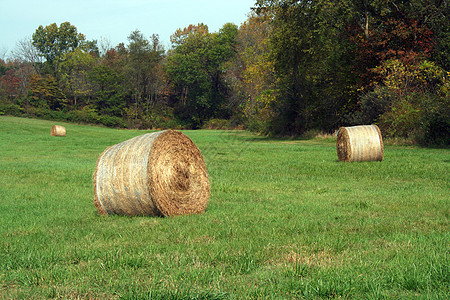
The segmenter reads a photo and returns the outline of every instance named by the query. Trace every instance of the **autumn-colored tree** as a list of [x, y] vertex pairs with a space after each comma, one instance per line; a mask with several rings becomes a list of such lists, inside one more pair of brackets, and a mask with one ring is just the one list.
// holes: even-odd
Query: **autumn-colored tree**
[[414, 64], [430, 56], [434, 43], [433, 34], [431, 30], [424, 25], [420, 25], [418, 20], [390, 17], [380, 23], [376, 29], [367, 31], [365, 34], [355, 26], [356, 30], [351, 33], [350, 41], [355, 43], [357, 47], [354, 52], [355, 54], [355, 61], [354, 66], [358, 76], [362, 79], [361, 86], [365, 88], [370, 87], [376, 80], [380, 79], [374, 71], [377, 66], [381, 65], [384, 61], [392, 59], [398, 59], [409, 64]]
[[5, 73], [0, 77], [0, 89], [5, 98], [9, 99], [11, 101], [17, 98], [20, 94], [19, 88], [23, 79], [17, 76], [16, 77], [15, 71], [12, 67], [3, 72]]
[[28, 92], [27, 89], [29, 78], [32, 74], [35, 74], [32, 64], [26, 62], [22, 62], [18, 60], [14, 60], [7, 63], [0, 61], [0, 89], [2, 97], [6, 100], [11, 103], [15, 103], [22, 99], [26, 97]]
[[55, 78], [50, 75], [41, 76], [36, 74], [31, 76], [29, 85], [30, 95], [30, 104], [35, 107], [54, 110], [61, 110], [67, 105], [67, 100], [63, 92], [59, 87]]
[[270, 58], [269, 38], [271, 31], [271, 16], [266, 13], [257, 14], [253, 13], [249, 17], [240, 27], [237, 39], [237, 55], [230, 65], [231, 74], [234, 85], [236, 97], [240, 99], [239, 103], [247, 122], [248, 128], [257, 131], [267, 132], [267, 125], [273, 116], [273, 104], [276, 93], [273, 62]]
[[[435, 50], [448, 47], [443, 36], [448, 35], [448, 19], [444, 20], [446, 5], [441, 1], [367, 1], [366, 13], [372, 25], [363, 31], [355, 19], [348, 29], [350, 45], [356, 58], [352, 68], [358, 79], [355, 86], [359, 94], [357, 110], [354, 115], [360, 115], [354, 120], [366, 123], [378, 122], [380, 126], [387, 136], [402, 137], [429, 142], [448, 139], [449, 134], [448, 125], [450, 121], [448, 117], [448, 101], [444, 100], [449, 96], [443, 91], [447, 75], [443, 67], [448, 59]], [[432, 127], [440, 133], [431, 138], [435, 133], [430, 132]], [[433, 57], [443, 66], [440, 66], [432, 61]]]
[[176, 30], [174, 34], [171, 35], [170, 40], [174, 48], [181, 46], [186, 43], [188, 39], [192, 39], [192, 36], [205, 36], [209, 35], [209, 30], [207, 25], [202, 23], [201, 23], [197, 25], [192, 24], [182, 29], [180, 28]]
[[377, 122], [384, 134], [390, 137], [404, 137], [416, 142], [420, 142], [445, 144], [450, 142], [450, 87], [448, 83], [450, 79], [450, 74], [434, 63], [426, 60], [414, 64], [406, 63], [399, 59], [385, 60], [375, 71], [382, 78], [380, 82], [376, 82], [373, 89], [361, 95], [360, 99], [363, 115], [362, 120], [367, 123]]
[[0, 58], [0, 76], [4, 75], [8, 69], [4, 60]]

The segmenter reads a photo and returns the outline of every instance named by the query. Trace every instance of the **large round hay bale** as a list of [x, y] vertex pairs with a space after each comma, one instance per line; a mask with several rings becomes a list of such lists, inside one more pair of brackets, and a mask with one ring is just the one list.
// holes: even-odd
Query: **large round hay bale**
[[170, 216], [203, 213], [209, 200], [210, 188], [206, 166], [200, 151], [190, 138], [178, 131], [166, 130], [139, 136], [107, 148], [100, 156], [93, 176], [94, 182], [94, 203], [100, 214], [115, 214], [133, 216], [143, 215], [156, 216]]
[[344, 127], [339, 128], [337, 136], [337, 153], [339, 161], [353, 162], [354, 161], [382, 161], [383, 157], [383, 142], [381, 133], [377, 125], [363, 125], [362, 126]]
[[66, 131], [65, 127], [58, 125], [53, 125], [51, 129], [51, 136], [60, 136], [65, 137], [66, 135]]

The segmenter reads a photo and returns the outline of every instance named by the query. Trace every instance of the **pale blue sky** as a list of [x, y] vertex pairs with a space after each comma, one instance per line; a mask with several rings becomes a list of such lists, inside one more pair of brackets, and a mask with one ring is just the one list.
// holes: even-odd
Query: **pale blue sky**
[[230, 22], [239, 25], [246, 20], [251, 7], [254, 6], [255, 0], [191, 0], [187, 1], [177, 0], [0, 0], [0, 55], [7, 54], [15, 48], [17, 42], [30, 37], [40, 25], [46, 26], [52, 23], [60, 24], [67, 21], [76, 26], [79, 32], [85, 35], [88, 40], [95, 40], [105, 39], [110, 41], [112, 47], [121, 42], [128, 44], [127, 36], [136, 29], [140, 31], [147, 37], [153, 34], [159, 34], [161, 40], [166, 47], [170, 46], [169, 37], [179, 28], [183, 28], [191, 24], [197, 24], [202, 22], [208, 25], [210, 32], [216, 32], [226, 23]]

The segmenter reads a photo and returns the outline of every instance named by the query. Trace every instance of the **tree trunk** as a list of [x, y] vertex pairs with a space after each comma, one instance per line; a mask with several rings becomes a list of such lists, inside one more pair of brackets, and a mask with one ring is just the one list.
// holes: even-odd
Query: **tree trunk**
[[369, 37], [369, 17], [368, 12], [366, 9], [365, 15], [366, 19], [365, 17], [365, 36], [368, 41]]
[[369, 4], [367, 0], [364, 1], [365, 17], [365, 25], [364, 30], [366, 39], [368, 40], [369, 38], [369, 14], [368, 10], [369, 8]]

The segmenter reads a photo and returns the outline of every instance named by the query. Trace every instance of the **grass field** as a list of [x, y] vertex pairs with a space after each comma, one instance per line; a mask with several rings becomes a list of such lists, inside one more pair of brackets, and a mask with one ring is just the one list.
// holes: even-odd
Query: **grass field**
[[211, 197], [205, 214], [168, 218], [146, 217], [98, 216], [93, 203], [92, 176], [98, 156], [106, 147], [147, 132], [58, 123], [67, 129], [67, 137], [50, 137], [52, 122], [1, 116], [0, 121], [0, 298], [28, 299], [56, 298], [141, 299], [295, 299], [299, 298], [386, 299], [408, 298], [445, 299], [450, 296], [449, 277], [450, 150], [409, 147], [385, 146], [384, 162], [338, 163], [334, 138], [318, 138], [306, 140], [271, 139], [244, 132], [208, 131], [184, 131], [201, 150], [208, 168], [211, 184]]

